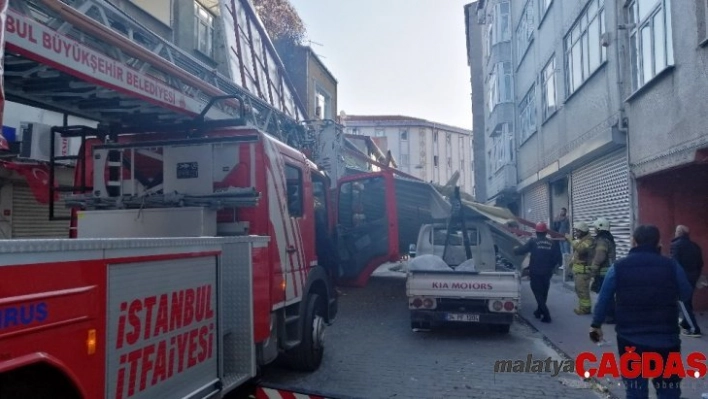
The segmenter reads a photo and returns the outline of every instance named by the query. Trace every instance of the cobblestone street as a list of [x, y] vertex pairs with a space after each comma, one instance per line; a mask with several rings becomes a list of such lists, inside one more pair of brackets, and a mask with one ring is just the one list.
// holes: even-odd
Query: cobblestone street
[[532, 359], [544, 361], [549, 358], [560, 361], [564, 358], [544, 342], [540, 334], [522, 321], [516, 320], [509, 335], [501, 335], [480, 327], [473, 329], [448, 329], [429, 332], [413, 332], [410, 328], [404, 278], [378, 277], [370, 280], [366, 289], [345, 288], [340, 299], [340, 312], [337, 320], [327, 331], [327, 345], [323, 365], [317, 372], [310, 374], [296, 373], [276, 367], [266, 368], [262, 383], [267, 386], [284, 387], [339, 398], [536, 398], [598, 398], [602, 396], [580, 381], [575, 374], [563, 373], [553, 377], [551, 373], [495, 373], [494, 368], [496, 360], [526, 360], [528, 355], [532, 355]]

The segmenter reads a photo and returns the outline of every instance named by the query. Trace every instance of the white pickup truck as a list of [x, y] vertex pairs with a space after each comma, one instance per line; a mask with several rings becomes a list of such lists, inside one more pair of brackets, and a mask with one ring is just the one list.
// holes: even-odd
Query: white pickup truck
[[411, 328], [416, 329], [430, 329], [437, 325], [448, 323], [470, 323], [487, 324], [495, 331], [507, 334], [520, 305], [521, 285], [520, 273], [515, 270], [499, 269], [496, 262], [495, 247], [489, 225], [484, 221], [467, 221], [464, 229], [467, 233], [469, 247], [466, 248], [461, 229], [454, 228], [448, 233], [448, 224], [428, 224], [421, 227], [414, 250], [415, 256], [408, 261], [407, 274], [407, 293], [411, 315]]

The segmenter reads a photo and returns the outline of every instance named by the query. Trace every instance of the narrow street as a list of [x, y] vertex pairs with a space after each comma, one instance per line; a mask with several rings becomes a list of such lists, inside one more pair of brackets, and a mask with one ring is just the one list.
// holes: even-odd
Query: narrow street
[[[262, 384], [273, 387], [285, 387], [298, 391], [338, 398], [509, 398], [513, 397], [536, 398], [598, 398], [602, 396], [580, 380], [575, 374], [561, 372], [555, 377], [552, 372], [507, 373], [494, 371], [497, 360], [526, 360], [529, 354], [535, 360], [563, 360], [562, 356], [545, 343], [541, 335], [521, 319], [517, 319], [508, 335], [496, 334], [482, 327], [472, 328], [453, 328], [428, 332], [415, 332], [410, 329], [404, 278], [378, 276], [371, 279], [365, 288], [344, 288], [340, 301], [340, 312], [337, 320], [327, 331], [327, 345], [323, 364], [317, 372], [310, 374], [297, 373], [275, 366], [265, 369]], [[527, 298], [523, 306], [530, 306]]]

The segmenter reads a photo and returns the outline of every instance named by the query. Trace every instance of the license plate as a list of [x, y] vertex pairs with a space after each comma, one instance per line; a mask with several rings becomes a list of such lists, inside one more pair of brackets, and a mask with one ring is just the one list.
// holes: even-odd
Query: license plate
[[479, 317], [481, 316], [478, 314], [465, 314], [451, 313], [447, 313], [446, 316], [447, 321], [471, 322], [479, 322]]

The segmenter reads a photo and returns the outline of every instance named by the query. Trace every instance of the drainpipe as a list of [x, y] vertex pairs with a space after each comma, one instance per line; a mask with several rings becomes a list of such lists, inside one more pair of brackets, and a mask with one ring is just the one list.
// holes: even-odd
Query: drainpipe
[[619, 23], [621, 13], [619, 9], [614, 9], [617, 13], [617, 25], [615, 41], [615, 52], [617, 67], [617, 82], [619, 93], [619, 116], [618, 131], [625, 134], [626, 140], [626, 156], [628, 167], [628, 192], [630, 211], [630, 230], [633, 231], [637, 219], [638, 207], [635, 179], [631, 169], [630, 158], [630, 137], [629, 130], [625, 123], [626, 118], [624, 102], [624, 79], [622, 64], [623, 60], [620, 57], [620, 31], [627, 31], [632, 29], [637, 25], [633, 24], [625, 24]]

